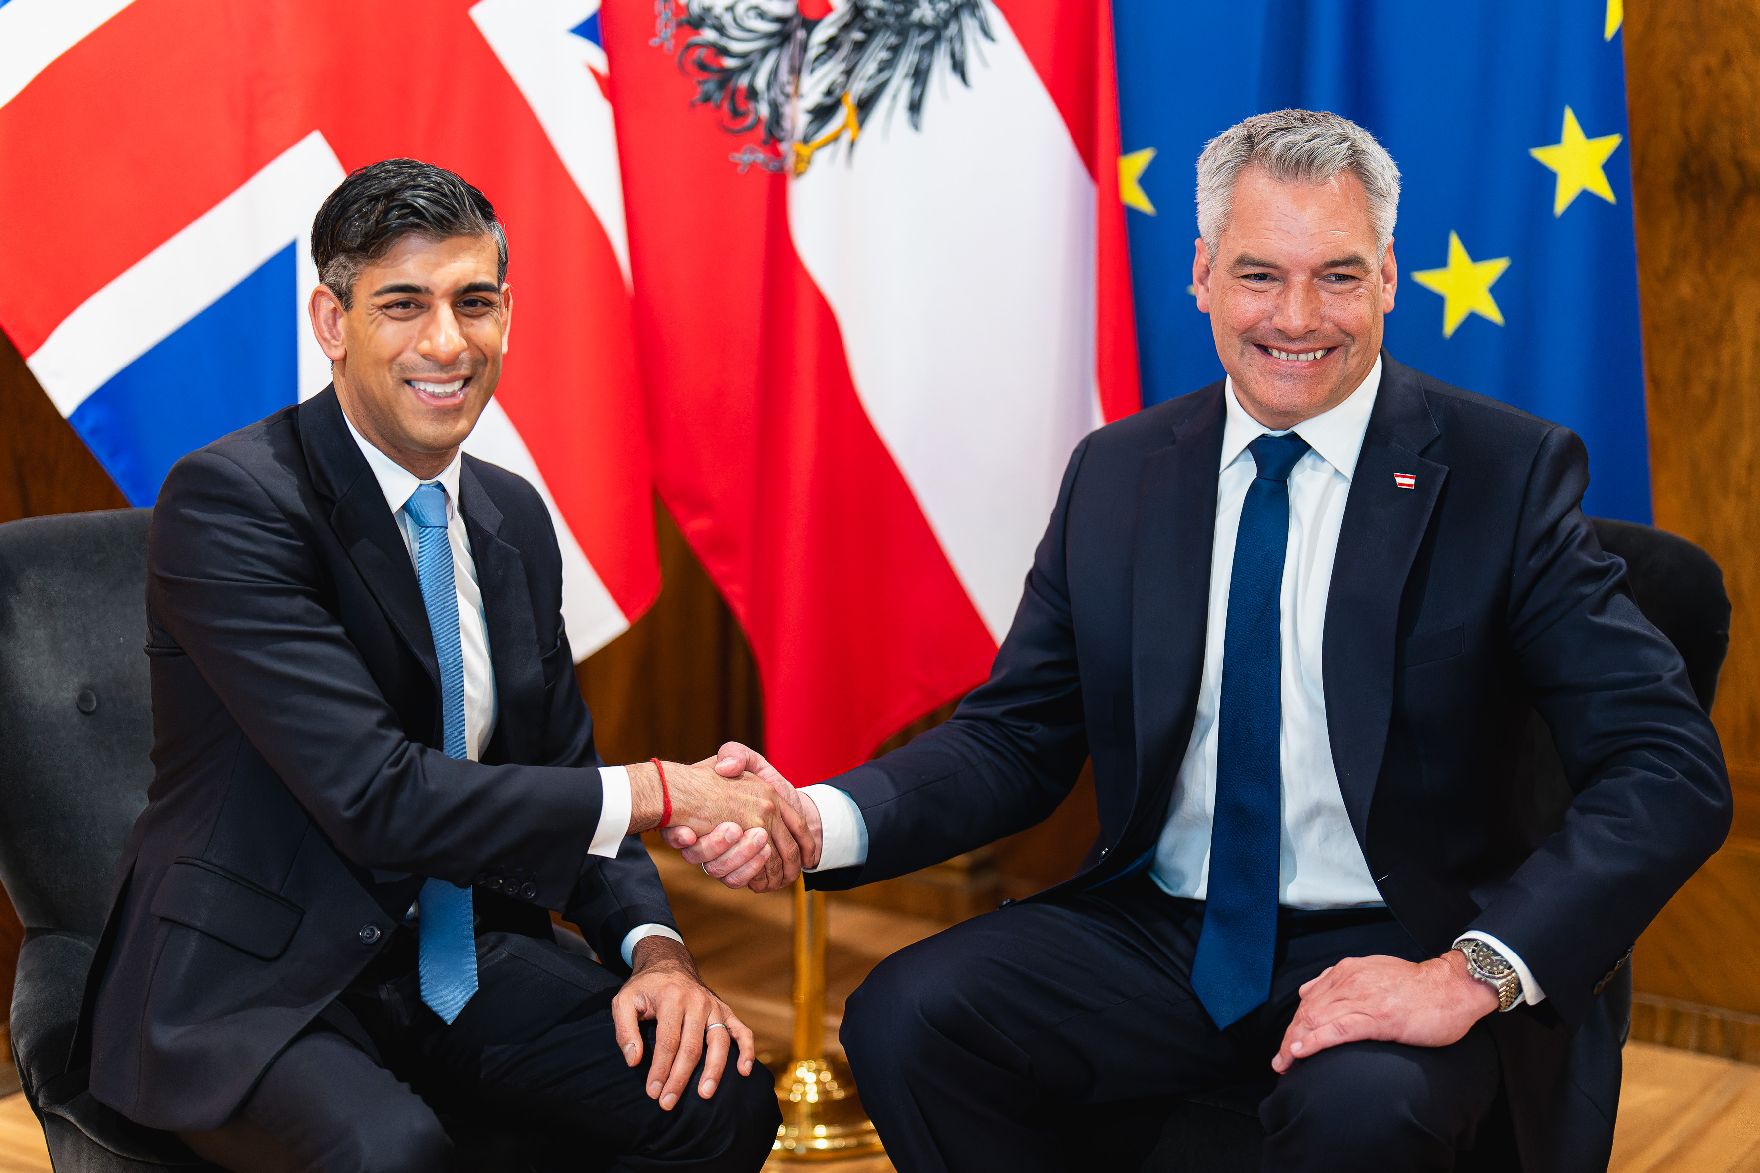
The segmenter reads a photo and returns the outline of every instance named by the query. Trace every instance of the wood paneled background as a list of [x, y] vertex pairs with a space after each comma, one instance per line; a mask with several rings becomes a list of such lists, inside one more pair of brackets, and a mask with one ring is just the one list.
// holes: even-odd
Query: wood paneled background
[[1634, 956], [1638, 1002], [1633, 1029], [1644, 1037], [1760, 1062], [1760, 703], [1760, 505], [1760, 217], [1760, 135], [1753, 112], [1760, 107], [1760, 5], [1750, 0], [1626, 4], [1626, 58], [1656, 523], [1702, 544], [1722, 564], [1734, 609], [1731, 644], [1714, 711], [1736, 793], [1736, 824], [1728, 844], [1683, 890], [1643, 938]]
[[[1760, 1061], [1760, 705], [1760, 645], [1748, 637], [1760, 609], [1760, 348], [1760, 135], [1753, 112], [1760, 104], [1760, 0], [1678, 0], [1627, 5], [1624, 28], [1656, 522], [1705, 546], [1723, 565], [1735, 609], [1732, 645], [1715, 713], [1737, 791], [1737, 826], [1728, 845], [1678, 896], [1641, 942], [1636, 957], [1638, 1037]], [[659, 602], [628, 634], [581, 666], [581, 675], [607, 760], [705, 756], [725, 737], [758, 738], [762, 715], [753, 661], [740, 633], [675, 530], [663, 518], [660, 547], [666, 586]], [[0, 519], [120, 506], [122, 498], [37, 387], [15, 352], [0, 338]], [[873, 893], [868, 899], [941, 912], [977, 911], [1001, 893], [1024, 891], [1068, 873], [1092, 832], [1092, 793], [1083, 787], [1048, 824], [991, 849]], [[19, 928], [0, 901], [0, 1006], [8, 1003]]]

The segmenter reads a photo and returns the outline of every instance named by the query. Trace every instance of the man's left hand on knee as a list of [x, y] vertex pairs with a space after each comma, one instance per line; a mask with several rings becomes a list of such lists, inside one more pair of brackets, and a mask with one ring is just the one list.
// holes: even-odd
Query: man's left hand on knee
[[1285, 1073], [1295, 1061], [1330, 1047], [1362, 1040], [1376, 1040], [1428, 1047], [1446, 1046], [1461, 1040], [1476, 1021], [1497, 1009], [1497, 994], [1487, 985], [1470, 977], [1461, 954], [1454, 951], [1418, 964], [1390, 956], [1346, 958], [1300, 987], [1300, 1003], [1271, 1064], [1275, 1072]]
[[643, 1056], [639, 1021], [652, 1019], [656, 1025], [654, 1049], [646, 1092], [666, 1111], [675, 1106], [700, 1058], [703, 1068], [696, 1091], [704, 1100], [711, 1097], [719, 1086], [731, 1048], [738, 1047], [737, 1071], [749, 1076], [756, 1058], [753, 1033], [726, 1004], [702, 983], [688, 952], [679, 942], [655, 935], [638, 942], [634, 954], [634, 972], [613, 1000], [612, 1009], [616, 1040], [628, 1066], [636, 1066]]

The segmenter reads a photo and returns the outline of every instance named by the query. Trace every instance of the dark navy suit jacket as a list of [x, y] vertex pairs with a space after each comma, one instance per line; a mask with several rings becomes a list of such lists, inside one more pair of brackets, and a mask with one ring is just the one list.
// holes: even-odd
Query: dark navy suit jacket
[[[1484, 929], [1522, 956], [1548, 998], [1492, 1021], [1526, 1165], [1551, 1170], [1605, 1167], [1617, 1097], [1630, 971], [1619, 972], [1636, 936], [1727, 834], [1732, 805], [1719, 745], [1675, 651], [1639, 612], [1625, 584], [1623, 563], [1601, 550], [1579, 505], [1588, 477], [1583, 445], [1571, 431], [1439, 382], [1388, 359], [1346, 504], [1328, 602], [1322, 668], [1331, 749], [1350, 822], [1389, 910], [1421, 946], [1440, 955], [1464, 929]], [[1202, 665], [1224, 406], [1221, 382], [1100, 429], [1077, 446], [994, 671], [945, 725], [836, 780], [859, 804], [870, 836], [866, 865], [813, 878], [818, 887], [844, 887], [907, 873], [1037, 823], [1052, 811], [1092, 755], [1101, 833], [1090, 863], [1069, 885], [1091, 887], [1138, 863], [1154, 848], [1192, 727]], [[1531, 707], [1550, 724], [1575, 796], [1560, 826], [1532, 823], [1514, 764]]]
[[146, 1125], [178, 1130], [213, 1129], [229, 1116], [270, 1061], [385, 945], [427, 875], [474, 886], [481, 927], [550, 935], [549, 908], [563, 911], [609, 966], [621, 968], [620, 941], [637, 924], [674, 925], [653, 865], [636, 837], [627, 837], [614, 861], [586, 853], [600, 813], [599, 763], [560, 613], [561, 564], [551, 520], [536, 491], [520, 477], [465, 455], [459, 497], [483, 597], [498, 704], [497, 728], [478, 765], [443, 754], [437, 661], [415, 571], [378, 484], [347, 429], [333, 389], [184, 457], [169, 474], [155, 510], [148, 550], [148, 643], [154, 711], [154, 784], [123, 853], [117, 898], [100, 944], [87, 1001], [92, 1089], [98, 1099]]

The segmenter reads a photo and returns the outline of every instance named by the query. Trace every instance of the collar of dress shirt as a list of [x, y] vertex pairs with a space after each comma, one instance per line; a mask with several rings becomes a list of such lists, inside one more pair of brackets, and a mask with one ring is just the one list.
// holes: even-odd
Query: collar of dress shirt
[[[1361, 384], [1343, 401], [1327, 411], [1300, 423], [1293, 430], [1304, 439], [1317, 454], [1348, 481], [1352, 478], [1378, 391], [1383, 369], [1382, 359], [1378, 358]], [[1249, 415], [1239, 402], [1230, 377], [1225, 388], [1226, 418], [1220, 469], [1225, 469], [1244, 455], [1250, 442], [1270, 430]]]
[[[350, 434], [364, 457], [380, 488], [390, 509], [394, 515], [400, 512], [418, 486], [425, 483], [363, 437], [345, 413], [344, 418]], [[435, 479], [445, 488], [449, 503], [449, 516], [456, 513], [458, 508], [461, 471], [461, 455], [455, 453], [454, 457]]]

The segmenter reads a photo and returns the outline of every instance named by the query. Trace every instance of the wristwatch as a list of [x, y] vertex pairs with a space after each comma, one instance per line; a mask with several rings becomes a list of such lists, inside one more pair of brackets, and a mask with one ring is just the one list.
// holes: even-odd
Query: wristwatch
[[1521, 979], [1511, 963], [1491, 945], [1478, 938], [1461, 938], [1453, 943], [1452, 948], [1462, 953], [1465, 958], [1470, 976], [1492, 987], [1497, 996], [1497, 1008], [1500, 1013], [1510, 1011], [1522, 998]]

